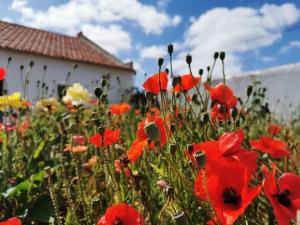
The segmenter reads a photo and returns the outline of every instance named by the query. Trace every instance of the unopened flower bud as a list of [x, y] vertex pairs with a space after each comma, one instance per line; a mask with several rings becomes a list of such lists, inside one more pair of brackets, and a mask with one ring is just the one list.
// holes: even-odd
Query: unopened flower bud
[[34, 61], [30, 61], [29, 66], [32, 67], [34, 66]]
[[166, 196], [171, 197], [173, 197], [175, 193], [175, 191], [174, 186], [170, 185], [167, 185], [165, 189], [164, 189]]
[[206, 156], [205, 152], [199, 151], [197, 152], [195, 152], [194, 155], [193, 155], [196, 160], [198, 167], [199, 168], [204, 168], [206, 163]]
[[158, 65], [160, 68], [163, 64], [164, 60], [163, 58], [159, 58], [158, 61]]
[[248, 97], [252, 94], [253, 88], [250, 84], [248, 87], [247, 85], [247, 95]]
[[159, 129], [156, 124], [155, 122], [150, 122], [146, 124], [144, 128], [146, 134], [148, 138], [152, 141], [158, 141], [160, 138], [160, 133]]
[[202, 125], [205, 125], [209, 120], [209, 116], [206, 112], [201, 118], [201, 121], [200, 121]]
[[24, 69], [24, 65], [20, 65], [20, 70], [22, 71]]
[[223, 61], [225, 58], [225, 52], [221, 51], [220, 54], [220, 59]]
[[204, 69], [199, 69], [199, 75], [202, 76], [204, 71], [202, 70]]
[[94, 92], [96, 97], [98, 98], [103, 94], [103, 90], [101, 88], [97, 87], [97, 89], [96, 87]]
[[103, 87], [105, 87], [107, 83], [107, 80], [105, 79], [103, 79], [101, 85]]
[[215, 61], [219, 56], [219, 53], [217, 52], [214, 53], [214, 57]]
[[238, 111], [236, 107], [233, 107], [230, 111], [230, 113], [233, 119], [235, 119], [237, 117], [238, 113]]
[[190, 65], [192, 61], [192, 56], [188, 54], [186, 57], [186, 61], [188, 65], [189, 64]]
[[168, 47], [168, 53], [171, 55], [172, 54], [174, 49], [173, 44], [169, 44]]

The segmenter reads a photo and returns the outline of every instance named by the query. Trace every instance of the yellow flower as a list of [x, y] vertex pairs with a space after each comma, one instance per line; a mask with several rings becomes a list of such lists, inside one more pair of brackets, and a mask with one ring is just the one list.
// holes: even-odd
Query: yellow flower
[[36, 108], [47, 112], [49, 111], [51, 112], [55, 112], [57, 111], [58, 103], [57, 99], [53, 97], [46, 99], [42, 99], [36, 103]]
[[79, 83], [74, 83], [73, 85], [68, 88], [66, 94], [63, 99], [64, 102], [67, 102], [72, 101], [73, 106], [74, 105], [83, 103], [87, 103], [89, 99], [90, 95], [90, 94], [87, 89], [86, 89]]
[[22, 107], [22, 103], [21, 94], [20, 92], [15, 92], [11, 95], [7, 96], [0, 96], [0, 110], [3, 110], [10, 107], [14, 109], [18, 109]]

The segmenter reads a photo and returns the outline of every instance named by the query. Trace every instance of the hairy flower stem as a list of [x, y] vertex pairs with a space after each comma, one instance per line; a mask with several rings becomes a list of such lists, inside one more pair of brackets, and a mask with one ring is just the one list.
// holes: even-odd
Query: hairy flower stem
[[50, 196], [51, 200], [55, 215], [55, 220], [56, 218], [57, 225], [62, 225], [62, 224], [59, 214], [59, 208], [57, 203], [57, 199], [55, 194], [53, 190], [51, 179], [51, 175], [49, 174], [48, 173], [47, 177]]

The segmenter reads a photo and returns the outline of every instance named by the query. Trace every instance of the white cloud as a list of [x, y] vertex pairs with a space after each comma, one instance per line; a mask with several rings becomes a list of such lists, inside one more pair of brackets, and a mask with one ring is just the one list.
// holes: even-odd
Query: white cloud
[[[114, 24], [110, 25], [106, 28], [101, 26], [87, 24], [82, 26], [82, 30], [84, 34], [85, 34], [93, 41], [101, 46], [105, 46], [105, 49], [110, 52], [114, 54], [118, 53], [120, 51], [130, 50], [132, 48], [130, 35], [126, 32], [119, 26]], [[104, 34], [109, 34], [109, 39], [106, 35]]]
[[154, 45], [152, 46], [146, 47], [141, 49], [140, 53], [140, 57], [144, 59], [158, 59], [160, 57], [164, 57], [162, 56], [166, 55], [166, 46], [162, 45]]
[[280, 51], [278, 52], [282, 54], [285, 53], [294, 48], [300, 48], [300, 41], [292, 41], [290, 42], [286, 45], [280, 48], [282, 49], [278, 50]]
[[277, 57], [267, 56], [262, 56], [261, 59], [263, 62], [271, 62], [275, 60], [276, 58]]
[[157, 4], [159, 8], [166, 8], [169, 4], [171, 0], [158, 0]]
[[56, 29], [61, 28], [72, 30], [82, 23], [93, 23], [103, 24], [128, 21], [132, 21], [138, 24], [142, 28], [145, 33], [152, 34], [161, 34], [166, 27], [175, 26], [181, 21], [181, 17], [177, 15], [173, 16], [170, 16], [154, 7], [154, 6], [143, 4], [136, 0], [70, 0], [66, 3], [56, 6], [51, 6], [45, 11], [35, 10], [29, 6], [27, 0], [14, 0], [11, 6], [11, 9], [22, 14], [22, 20], [27, 23], [39, 27]]
[[[192, 22], [184, 35], [184, 40], [182, 44], [183, 48], [179, 53], [174, 62], [174, 68], [182, 72], [187, 70], [185, 63], [185, 55], [188, 53], [192, 55], [194, 59], [193, 66], [195, 70], [201, 67], [205, 68], [213, 62], [212, 54], [216, 51], [226, 51], [226, 55], [225, 64], [228, 77], [240, 73], [243, 69], [243, 63], [238, 55], [241, 53], [258, 50], [264, 47], [271, 45], [282, 37], [283, 31], [286, 27], [295, 23], [300, 20], [300, 10], [293, 4], [288, 3], [280, 5], [274, 5], [266, 4], [258, 9], [247, 7], [239, 7], [231, 9], [225, 8], [215, 8], [210, 10], [191, 21]], [[221, 74], [220, 71], [217, 71], [217, 76]]]

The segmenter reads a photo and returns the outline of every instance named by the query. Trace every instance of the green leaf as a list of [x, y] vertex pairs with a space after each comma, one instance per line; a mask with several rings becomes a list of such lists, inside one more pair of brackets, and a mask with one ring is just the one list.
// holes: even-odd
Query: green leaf
[[41, 141], [41, 142], [38, 147], [34, 152], [33, 154], [33, 158], [36, 159], [38, 158], [42, 150], [43, 150], [46, 143], [45, 141]]

